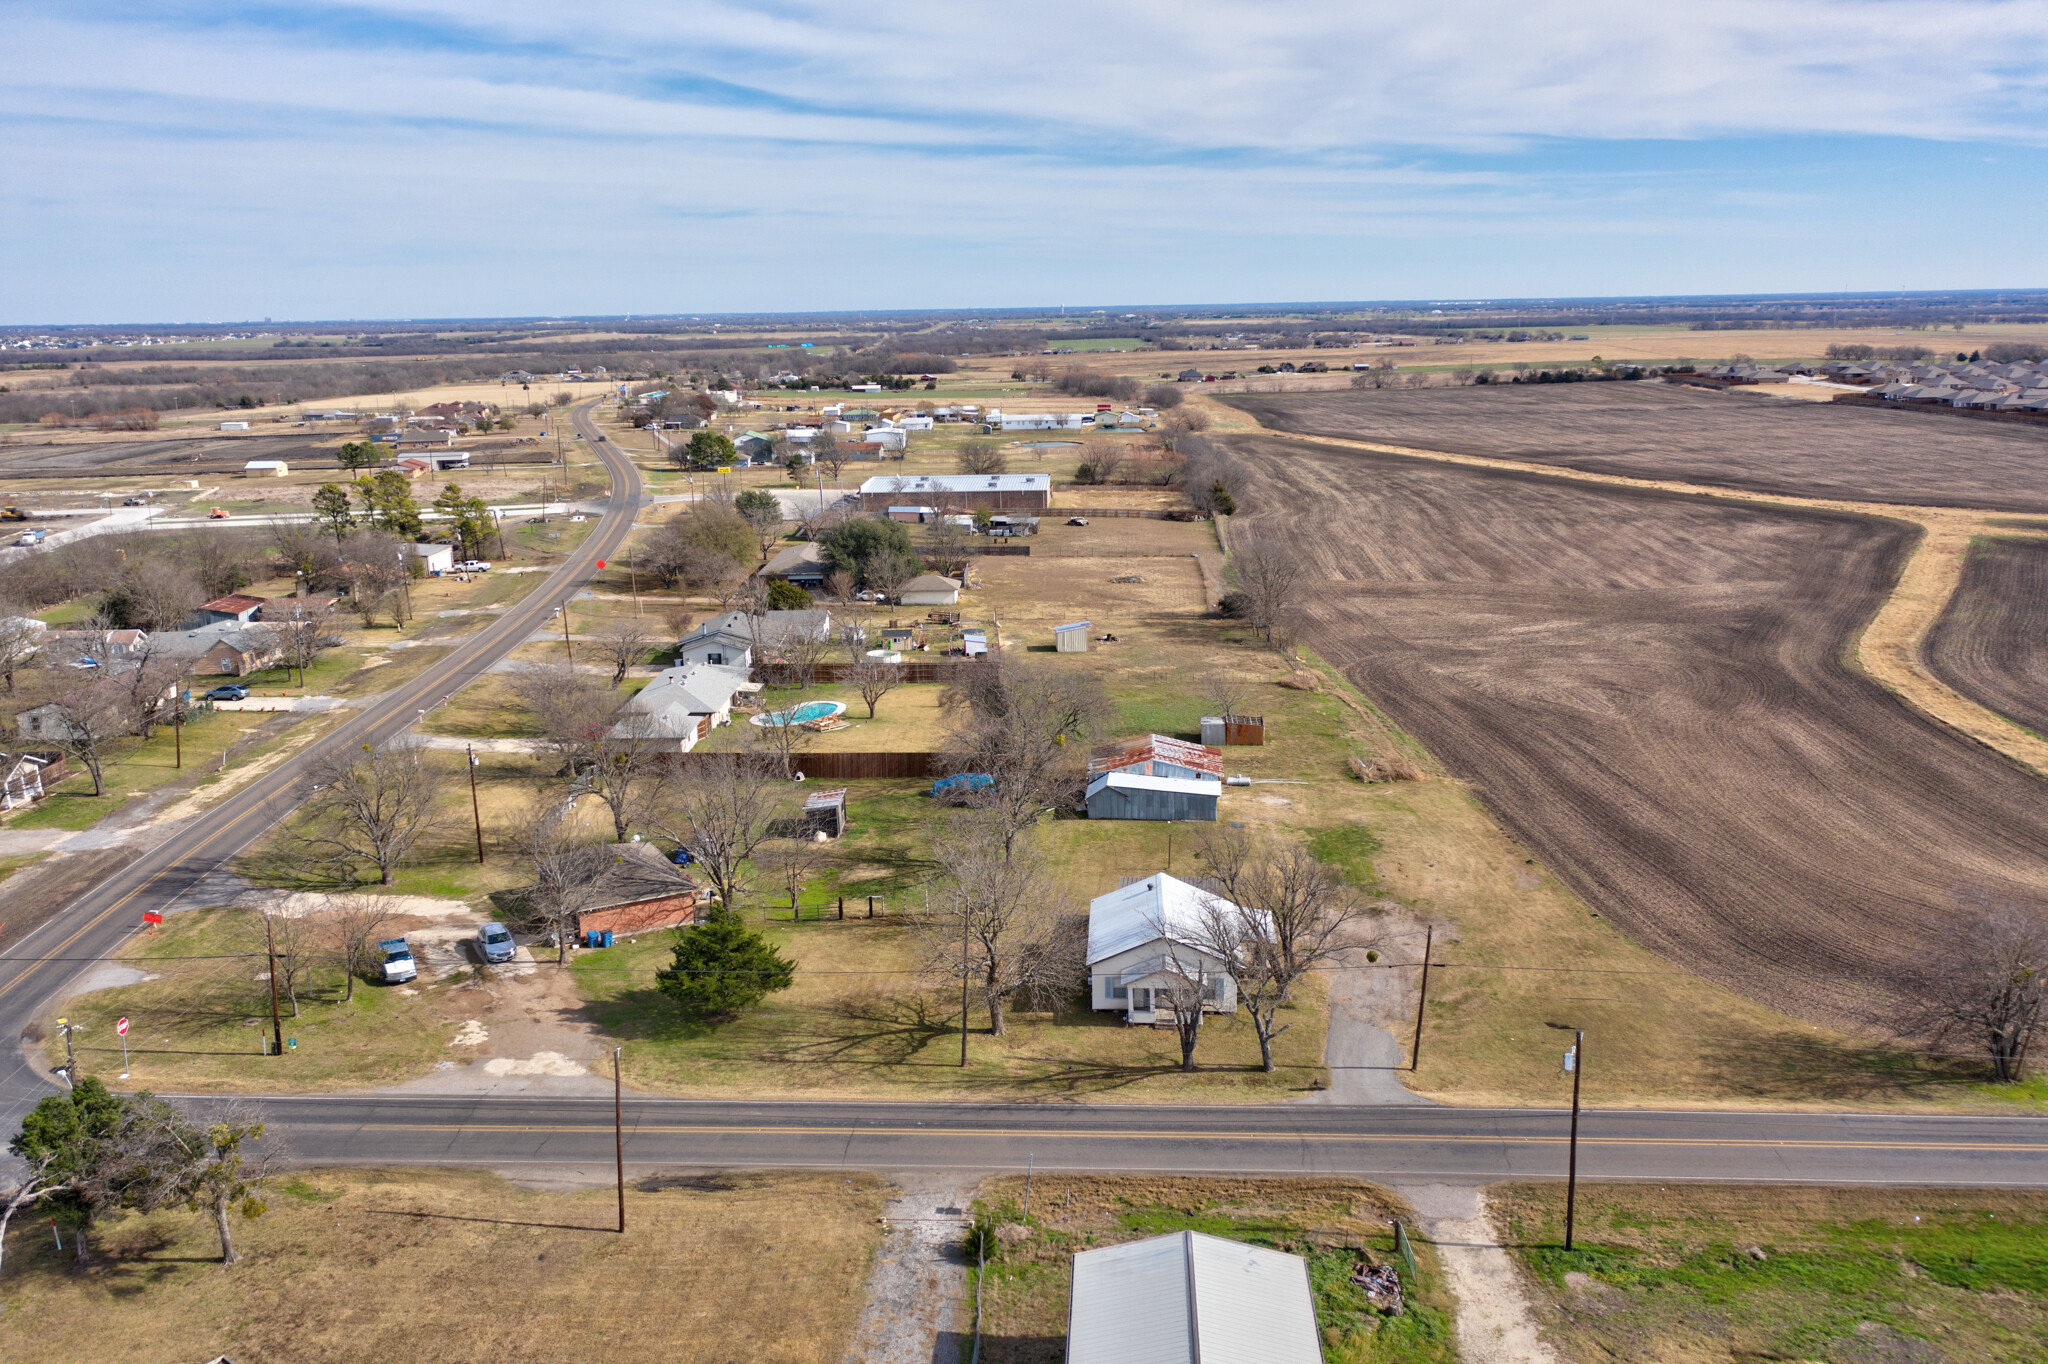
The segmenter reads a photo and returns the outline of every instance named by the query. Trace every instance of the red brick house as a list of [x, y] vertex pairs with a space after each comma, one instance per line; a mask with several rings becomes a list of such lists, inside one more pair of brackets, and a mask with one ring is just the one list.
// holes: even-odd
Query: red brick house
[[645, 842], [595, 846], [578, 849], [556, 860], [567, 880], [575, 887], [579, 905], [576, 933], [579, 942], [587, 933], [608, 931], [622, 937], [695, 923], [703, 898], [698, 886], [655, 847]]

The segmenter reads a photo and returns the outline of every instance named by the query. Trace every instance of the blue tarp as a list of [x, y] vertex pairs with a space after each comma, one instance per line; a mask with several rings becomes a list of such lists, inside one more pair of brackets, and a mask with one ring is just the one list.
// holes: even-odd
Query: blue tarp
[[941, 778], [934, 782], [930, 794], [934, 798], [951, 793], [991, 788], [995, 783], [991, 775], [976, 773], [964, 773]]

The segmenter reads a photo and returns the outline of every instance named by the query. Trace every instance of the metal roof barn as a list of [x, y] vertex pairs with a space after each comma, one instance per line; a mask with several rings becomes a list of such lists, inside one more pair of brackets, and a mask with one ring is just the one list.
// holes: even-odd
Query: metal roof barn
[[1307, 1263], [1303, 1258], [1193, 1232], [1181, 1232], [1074, 1255], [1066, 1364], [1321, 1364]]

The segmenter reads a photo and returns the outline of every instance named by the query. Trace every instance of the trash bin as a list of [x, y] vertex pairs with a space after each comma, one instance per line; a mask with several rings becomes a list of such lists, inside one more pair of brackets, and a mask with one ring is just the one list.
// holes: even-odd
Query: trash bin
[[601, 935], [602, 939], [601, 946], [605, 948], [613, 947], [614, 935], [612, 930], [604, 930]]

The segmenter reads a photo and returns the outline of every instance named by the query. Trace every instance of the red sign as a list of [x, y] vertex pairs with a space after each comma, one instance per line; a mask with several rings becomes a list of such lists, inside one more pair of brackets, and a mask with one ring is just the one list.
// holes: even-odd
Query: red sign
[[606, 561], [602, 559], [596, 560], [596, 569], [603, 570], [606, 566]]
[[163, 921], [163, 917], [161, 913], [156, 911], [146, 911], [143, 917], [145, 924], [152, 925], [160, 925]]
[[118, 1035], [125, 1036], [129, 1029], [129, 1020], [124, 1017], [117, 1021], [116, 1030]]

